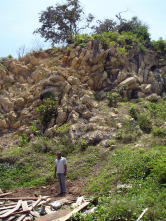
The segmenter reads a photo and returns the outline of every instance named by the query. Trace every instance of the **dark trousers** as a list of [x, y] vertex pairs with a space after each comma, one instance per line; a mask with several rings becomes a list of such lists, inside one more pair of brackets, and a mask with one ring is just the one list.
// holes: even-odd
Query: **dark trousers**
[[58, 177], [60, 188], [60, 193], [66, 193], [66, 188], [65, 181], [65, 177], [64, 173], [58, 173]]

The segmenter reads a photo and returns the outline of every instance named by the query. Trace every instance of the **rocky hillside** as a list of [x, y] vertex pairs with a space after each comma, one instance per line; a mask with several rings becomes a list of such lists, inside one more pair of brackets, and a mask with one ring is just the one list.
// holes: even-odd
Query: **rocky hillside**
[[30, 54], [18, 61], [14, 59], [2, 59], [0, 63], [0, 132], [2, 136], [10, 132], [20, 135], [24, 133], [30, 137], [30, 126], [35, 125], [38, 118], [37, 114], [34, 108], [42, 104], [42, 100], [49, 95], [53, 94], [58, 106], [57, 117], [52, 119], [43, 129], [40, 125], [37, 128], [38, 132], [44, 131], [45, 134], [49, 136], [52, 132], [54, 128], [65, 123], [70, 123], [70, 135], [73, 143], [80, 139], [84, 139], [90, 144], [98, 143], [113, 136], [112, 130], [106, 126], [102, 126], [102, 122], [108, 122], [110, 117], [99, 111], [99, 106], [95, 99], [106, 100], [107, 92], [119, 94], [117, 100], [131, 100], [131, 102], [137, 102], [141, 97], [150, 101], [155, 101], [159, 100], [165, 91], [166, 83], [166, 61], [163, 59], [159, 59], [154, 51], [148, 50], [144, 53], [138, 53], [138, 46], [133, 43], [132, 47], [126, 53], [117, 43], [105, 51], [101, 45], [93, 41], [87, 39], [85, 47], [69, 45], [66, 50], [61, 50], [51, 49], [44, 52], [38, 52]]
[[[115, 42], [111, 44], [108, 50], [96, 40], [86, 39], [83, 45], [69, 45], [64, 49], [52, 49], [41, 52], [35, 52], [27, 55], [18, 61], [14, 59], [5, 58], [0, 61], [0, 162], [0, 187], [3, 191], [15, 189], [12, 193], [16, 196], [21, 195], [53, 195], [58, 192], [58, 181], [53, 178], [55, 155], [60, 150], [67, 159], [68, 164], [67, 185], [68, 193], [74, 195], [86, 194], [98, 196], [97, 211], [86, 220], [99, 220], [103, 217], [109, 220], [136, 220], [145, 208], [148, 208], [145, 220], [166, 220], [165, 209], [166, 157], [165, 153], [166, 135], [166, 101], [165, 97], [166, 77], [166, 63], [165, 56], [161, 57], [152, 49], [140, 50], [138, 44], [134, 43], [123, 46]], [[73, 220], [85, 220], [79, 213]]]

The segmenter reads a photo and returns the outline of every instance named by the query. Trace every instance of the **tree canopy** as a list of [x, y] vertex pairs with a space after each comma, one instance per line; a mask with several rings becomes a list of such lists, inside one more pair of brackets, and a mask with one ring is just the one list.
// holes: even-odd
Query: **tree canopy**
[[[70, 42], [72, 36], [75, 35], [81, 31], [81, 29], [87, 29], [94, 18], [95, 17], [91, 14], [87, 15], [86, 17], [81, 6], [79, 0], [66, 0], [66, 4], [61, 4], [57, 3], [55, 7], [51, 6], [46, 9], [47, 10], [40, 13], [39, 22], [42, 23], [42, 26], [34, 31], [34, 33], [38, 33], [46, 40], [44, 41], [49, 41], [53, 44], [64, 42]], [[82, 27], [80, 24], [82, 21]]]

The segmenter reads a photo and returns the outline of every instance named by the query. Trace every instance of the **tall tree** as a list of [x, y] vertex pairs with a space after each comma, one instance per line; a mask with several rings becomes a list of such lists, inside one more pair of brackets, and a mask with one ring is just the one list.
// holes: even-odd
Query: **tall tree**
[[53, 45], [57, 43], [68, 42], [70, 42], [72, 36], [80, 32], [82, 30], [80, 29], [85, 29], [89, 27], [90, 23], [93, 21], [94, 17], [91, 13], [87, 16], [86, 17], [81, 6], [79, 0], [66, 0], [66, 4], [61, 4], [57, 3], [55, 7], [51, 6], [46, 9], [47, 10], [40, 13], [39, 22], [42, 23], [42, 26], [34, 31], [34, 33], [39, 33], [45, 40], [46, 41], [50, 41]]
[[92, 29], [94, 30], [95, 34], [101, 34], [105, 32], [108, 32], [115, 31], [116, 27], [116, 22], [111, 19], [106, 19], [103, 21], [99, 20], [97, 21], [98, 25], [99, 26], [93, 26]]

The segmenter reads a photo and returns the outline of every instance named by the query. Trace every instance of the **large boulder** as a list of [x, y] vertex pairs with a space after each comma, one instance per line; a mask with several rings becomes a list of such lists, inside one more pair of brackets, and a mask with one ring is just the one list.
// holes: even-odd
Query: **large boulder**
[[12, 109], [13, 109], [14, 105], [13, 106], [13, 102], [10, 101], [9, 98], [0, 96], [0, 103], [5, 111], [8, 112]]
[[67, 115], [66, 111], [65, 111], [62, 109], [58, 109], [58, 115], [56, 119], [56, 124], [58, 125], [62, 125], [67, 119]]

